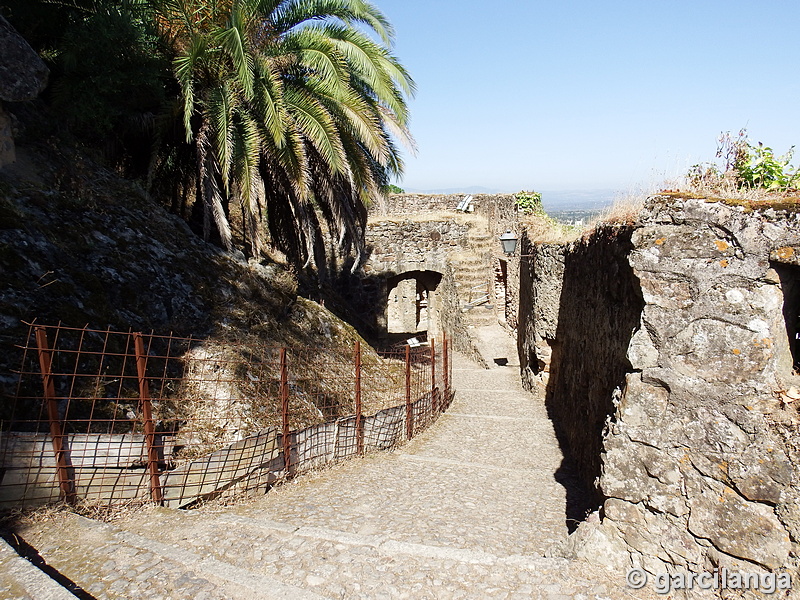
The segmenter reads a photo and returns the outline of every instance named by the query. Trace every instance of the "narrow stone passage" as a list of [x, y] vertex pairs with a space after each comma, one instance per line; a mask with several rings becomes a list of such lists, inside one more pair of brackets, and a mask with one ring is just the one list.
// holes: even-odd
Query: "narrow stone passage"
[[[521, 389], [517, 366], [484, 369], [457, 355], [454, 364], [455, 402], [425, 433], [392, 452], [375, 453], [296, 479], [245, 505], [184, 511], [150, 508], [107, 526], [72, 516], [59, 523], [33, 526], [24, 533], [49, 562], [99, 598], [301, 598], [436, 598], [644, 598], [641, 591], [626, 590], [624, 576], [583, 563], [543, 556], [548, 547], [567, 535], [565, 488], [554, 479], [563, 459], [542, 401]], [[160, 579], [170, 584], [167, 590], [153, 584]], [[99, 552], [103, 559], [90, 559]]]
[[503, 555], [518, 554], [542, 556], [547, 547], [567, 534], [565, 515], [565, 490], [553, 477], [562, 460], [553, 431], [542, 406], [520, 388], [514, 368], [485, 370], [458, 356], [454, 365], [454, 382], [459, 388], [453, 405], [428, 431], [392, 453], [374, 454], [311, 477], [304, 477], [267, 495], [259, 504], [238, 510], [238, 514], [253, 518], [267, 512], [273, 519], [300, 527], [325, 527], [353, 535], [381, 535], [398, 542], [460, 548]]

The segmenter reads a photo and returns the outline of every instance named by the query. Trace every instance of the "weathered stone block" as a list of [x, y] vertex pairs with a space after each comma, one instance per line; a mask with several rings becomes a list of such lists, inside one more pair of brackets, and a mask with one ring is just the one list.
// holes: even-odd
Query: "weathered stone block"
[[605, 516], [615, 523], [627, 544], [643, 554], [655, 557], [668, 564], [687, 566], [696, 566], [702, 563], [702, 548], [686, 530], [682, 520], [665, 518], [647, 509], [642, 505], [609, 498], [604, 505]]
[[683, 477], [677, 461], [668, 453], [648, 445], [633, 442], [620, 435], [615, 435], [607, 440], [603, 471], [600, 484], [602, 491], [605, 496], [621, 499], [631, 503], [643, 503], [655, 510], [680, 517], [689, 511], [682, 493]]
[[777, 568], [787, 563], [792, 546], [789, 536], [776, 516], [773, 508], [763, 504], [747, 501], [731, 488], [713, 480], [697, 476], [689, 484], [691, 514], [689, 520], [689, 530], [693, 535], [710, 540], [714, 546], [725, 553], [757, 563], [769, 568]]
[[755, 319], [746, 327], [734, 325], [726, 321], [708, 318], [692, 321], [666, 345], [665, 351], [672, 356], [672, 366], [678, 373], [692, 377], [699, 377], [711, 383], [731, 384], [744, 382], [756, 376], [763, 371], [773, 356], [771, 332], [763, 320]]

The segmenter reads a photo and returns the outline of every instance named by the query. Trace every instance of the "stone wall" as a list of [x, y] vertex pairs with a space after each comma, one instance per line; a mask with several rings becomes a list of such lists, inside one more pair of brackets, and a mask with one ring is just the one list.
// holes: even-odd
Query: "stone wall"
[[[504, 257], [496, 260], [504, 260], [506, 263], [506, 291], [501, 323], [503, 323], [510, 331], [515, 333], [519, 326], [519, 306], [520, 296], [519, 292], [521, 283], [520, 281], [521, 271], [523, 263], [527, 258], [519, 258], [519, 256]], [[519, 252], [516, 254], [521, 254], [524, 252]]]
[[[459, 306], [456, 288], [447, 254], [467, 249], [469, 224], [453, 219], [426, 220], [395, 217], [377, 221], [371, 220], [368, 224], [366, 234], [368, 256], [359, 273], [341, 276], [339, 283], [339, 291], [362, 317], [363, 325], [358, 331], [379, 345], [387, 332], [389, 312], [388, 297], [395, 285], [404, 285], [399, 278], [406, 274], [414, 274], [414, 281], [420, 281], [429, 289], [436, 288], [428, 297], [430, 322], [433, 326], [431, 333], [438, 336], [443, 330], [455, 340], [456, 332], [466, 332]], [[473, 345], [458, 342], [456, 349], [470, 355], [474, 350]], [[411, 331], [410, 320], [399, 319], [408, 323]]]
[[515, 194], [461, 194], [391, 194], [386, 201], [375, 203], [369, 210], [370, 218], [379, 219], [386, 216], [411, 215], [419, 215], [445, 211], [455, 211], [464, 198], [471, 195], [474, 214], [484, 216], [489, 223], [491, 233], [499, 235], [509, 229], [516, 231], [519, 225]]
[[[694, 199], [663, 197], [651, 198], [641, 216], [641, 224], [630, 237], [618, 237], [619, 250], [607, 249], [618, 258], [630, 251], [626, 266], [619, 260], [595, 262], [595, 268], [571, 269], [571, 257], [579, 258], [574, 247], [532, 249], [537, 256], [522, 274], [524, 325], [520, 327], [520, 347], [524, 376], [528, 382], [547, 381], [550, 404], [574, 406], [574, 413], [561, 415], [561, 430], [596, 429], [598, 416], [608, 410], [600, 457], [593, 446], [576, 451], [584, 475], [593, 472], [601, 459], [598, 490], [604, 500], [601, 510], [580, 526], [561, 552], [606, 562], [619, 569], [638, 565], [653, 574], [680, 571], [706, 571], [718, 566], [740, 570], [796, 568], [800, 523], [800, 417], [796, 408], [800, 378], [791, 370], [800, 349], [791, 348], [800, 314], [800, 219], [797, 214], [771, 210], [749, 213], [741, 208]], [[584, 370], [613, 356], [615, 364], [624, 341], [626, 355], [615, 375], [624, 377], [606, 399], [584, 404], [592, 395], [559, 396], [581, 388], [581, 383], [553, 384], [566, 376], [582, 380]], [[631, 293], [643, 307], [632, 330], [614, 323], [612, 303], [631, 305]], [[639, 282], [638, 289], [615, 297], [602, 282], [616, 279], [627, 269], [626, 281]], [[613, 240], [595, 236], [580, 250], [586, 258], [604, 253], [592, 246], [614, 245]], [[602, 335], [615, 348], [595, 357], [594, 335]], [[572, 318], [581, 313], [602, 316], [601, 323]], [[577, 301], [592, 304], [582, 309], [567, 307]], [[596, 332], [587, 336], [580, 332], [589, 327]], [[602, 293], [579, 293], [589, 287]]]
[[[468, 299], [469, 291], [475, 284], [477, 269], [486, 270], [478, 276], [482, 284], [491, 283], [492, 266], [501, 252], [497, 236], [508, 229], [519, 232], [519, 222], [515, 195], [475, 195], [472, 200], [473, 212], [465, 214], [455, 210], [466, 194], [442, 195], [400, 194], [390, 196], [387, 202], [372, 206], [366, 231], [366, 257], [357, 273], [342, 273], [337, 282], [337, 291], [359, 312], [362, 322], [357, 325], [361, 333], [377, 343], [387, 334], [387, 329], [414, 329], [410, 325], [413, 313], [411, 283], [401, 283], [405, 288], [392, 293], [391, 302], [404, 301], [407, 305], [399, 306], [387, 303], [387, 296], [403, 277], [413, 277], [420, 285], [416, 291], [426, 293], [433, 288], [422, 279], [436, 284], [435, 294], [428, 295], [428, 314], [433, 314], [428, 332], [437, 333], [443, 330], [450, 334], [458, 350], [481, 361], [468, 327], [469, 316], [461, 312]], [[508, 309], [505, 313], [508, 324], [512, 329], [516, 326], [517, 286], [516, 264], [512, 258], [508, 263]], [[495, 294], [490, 289], [490, 302]]]
[[467, 323], [461, 310], [460, 300], [452, 266], [448, 265], [444, 273], [439, 290], [439, 317], [442, 330], [446, 332], [450, 339], [450, 348], [463, 354], [475, 362], [485, 367], [487, 366], [477, 347], [468, 327]]
[[364, 272], [368, 274], [375, 272], [392, 275], [415, 270], [444, 272], [447, 254], [452, 251], [466, 248], [468, 225], [451, 219], [425, 221], [397, 220], [385, 220], [368, 223], [366, 234], [368, 257], [364, 264]]
[[[482, 218], [491, 239], [491, 262], [487, 267], [487, 278], [499, 269], [500, 260], [507, 262], [505, 299], [498, 296], [499, 287], [490, 288], [491, 301], [497, 305], [499, 322], [513, 332], [517, 326], [519, 276], [518, 257], [505, 257], [500, 250], [498, 236], [509, 230], [517, 234], [522, 234], [515, 194], [390, 194], [387, 200], [374, 204], [369, 211], [371, 224], [367, 234], [367, 240], [377, 239], [377, 243], [371, 244], [377, 251], [366, 263], [365, 270], [397, 269], [391, 263], [398, 256], [402, 256], [404, 250], [411, 247], [412, 254], [419, 254], [414, 247], [415, 241], [419, 248], [425, 250], [428, 231], [414, 233], [413, 229], [422, 217], [429, 214], [432, 221], [453, 222], [446, 213], [453, 213], [466, 196], [471, 196], [472, 214]], [[382, 232], [379, 227], [384, 226], [387, 220], [396, 221], [398, 217], [412, 219], [406, 226], [406, 236], [400, 245], [400, 251], [387, 251], [381, 257], [382, 247], [396, 249], [394, 231]], [[457, 237], [465, 230], [457, 227], [454, 231], [457, 244], [451, 244], [450, 250], [458, 250], [457, 246], [468, 249], [467, 236]]]
[[533, 244], [523, 237], [522, 254], [520, 277], [522, 293], [518, 336], [523, 382], [529, 388], [543, 384], [548, 412], [553, 420], [563, 449], [574, 461], [585, 486], [590, 489], [600, 475], [604, 428], [608, 417], [614, 410], [613, 399], [631, 366], [625, 355], [633, 333], [638, 326], [643, 302], [638, 283], [628, 262], [632, 232], [631, 228], [607, 227], [594, 232], [591, 236], [566, 245]]

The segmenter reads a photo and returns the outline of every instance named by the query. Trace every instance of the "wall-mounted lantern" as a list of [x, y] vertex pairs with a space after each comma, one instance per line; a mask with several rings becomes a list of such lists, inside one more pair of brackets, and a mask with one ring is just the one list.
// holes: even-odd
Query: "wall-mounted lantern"
[[501, 242], [504, 253], [509, 256], [513, 255], [517, 247], [518, 239], [509, 229], [505, 233], [498, 237]]

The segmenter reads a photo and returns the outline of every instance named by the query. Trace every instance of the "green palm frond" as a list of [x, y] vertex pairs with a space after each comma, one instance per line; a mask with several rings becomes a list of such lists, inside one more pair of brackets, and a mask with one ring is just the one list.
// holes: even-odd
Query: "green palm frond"
[[187, 141], [191, 141], [193, 135], [192, 131], [191, 120], [195, 112], [195, 98], [196, 72], [199, 68], [199, 64], [207, 49], [206, 39], [201, 36], [192, 36], [188, 47], [185, 52], [174, 59], [173, 64], [175, 74], [181, 89], [183, 105], [183, 120]]
[[244, 94], [247, 99], [253, 98], [254, 74], [253, 56], [247, 47], [246, 34], [247, 25], [245, 16], [242, 12], [240, 4], [235, 2], [230, 14], [229, 20], [224, 27], [216, 28], [212, 34], [214, 40], [226, 54], [237, 76], [239, 85], [242, 87]]
[[337, 124], [320, 100], [305, 87], [287, 87], [285, 94], [286, 105], [296, 128], [309, 143], [315, 147], [334, 173], [346, 173], [347, 167], [341, 142], [339, 138]]
[[267, 136], [276, 147], [280, 147], [285, 143], [286, 131], [286, 118], [283, 100], [283, 91], [284, 85], [279, 73], [272, 61], [263, 56], [256, 58], [256, 74], [253, 104], [254, 115], [260, 115], [259, 124], [267, 131]]
[[384, 14], [373, 5], [362, 0], [288, 0], [278, 4], [273, 12], [272, 21], [278, 30], [287, 31], [308, 22], [329, 19], [337, 19], [351, 26], [356, 23], [365, 25], [377, 34], [385, 45], [392, 46], [394, 35], [394, 31]]
[[209, 91], [205, 109], [211, 127], [214, 144], [214, 153], [216, 157], [226, 191], [230, 189], [230, 177], [233, 155], [233, 123], [237, 102], [236, 97], [230, 82], [225, 82], [221, 85]]
[[232, 240], [226, 205], [237, 201], [242, 208], [244, 233], [257, 253], [257, 223], [266, 223], [272, 242], [300, 265], [321, 260], [323, 222], [341, 249], [352, 249], [358, 258], [362, 251], [367, 204], [384, 189], [390, 177], [402, 172], [402, 160], [395, 141], [414, 149], [408, 126], [408, 97], [414, 94], [414, 82], [390, 50], [394, 32], [382, 11], [363, 0], [150, 0], [166, 48], [171, 49], [173, 70], [180, 92], [180, 116], [185, 142], [195, 146], [196, 169], [189, 169], [183, 193], [196, 188], [203, 203], [205, 228], [216, 227], [224, 246]]
[[235, 170], [234, 177], [240, 191], [242, 204], [248, 214], [253, 215], [260, 210], [260, 200], [258, 180], [259, 176], [259, 166], [262, 143], [261, 135], [257, 124], [250, 115], [243, 113], [236, 124], [235, 129], [234, 166]]

